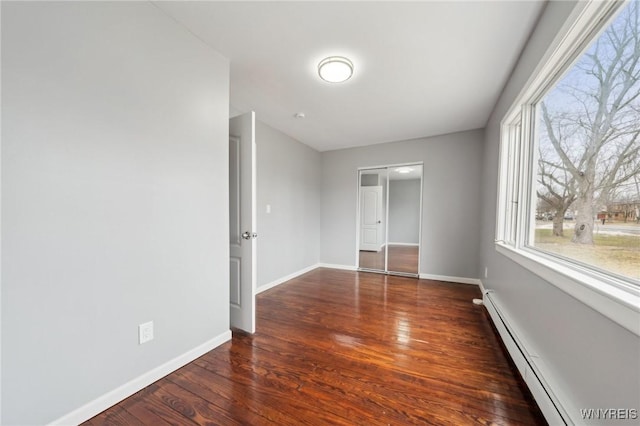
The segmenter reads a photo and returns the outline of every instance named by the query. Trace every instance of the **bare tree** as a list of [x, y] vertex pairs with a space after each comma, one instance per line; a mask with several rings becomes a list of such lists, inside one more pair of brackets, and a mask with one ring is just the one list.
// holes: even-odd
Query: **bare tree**
[[539, 183], [549, 190], [550, 181], [557, 196], [557, 206], [568, 206], [567, 201], [574, 199], [577, 211], [576, 223], [572, 242], [584, 244], [593, 244], [593, 230], [595, 210], [598, 203], [609, 201], [617, 186], [635, 177], [639, 172], [638, 168], [640, 123], [639, 105], [640, 87], [640, 50], [638, 10], [638, 2], [631, 2], [616, 20], [577, 63], [567, 77], [558, 85], [555, 99], [545, 99], [540, 108], [545, 140], [553, 150], [545, 155], [541, 151], [539, 163]]
[[[576, 199], [576, 181], [569, 169], [564, 166], [562, 159], [555, 155], [554, 148], [543, 144], [539, 144], [538, 181], [539, 186], [537, 192], [538, 199], [543, 201], [556, 212], [553, 221], [553, 236], [564, 236], [564, 217], [567, 210]], [[548, 117], [548, 113], [544, 113], [545, 120], [545, 129], [541, 129], [548, 139], [553, 138], [556, 145], [563, 147], [568, 131], [571, 127], [570, 123], [558, 117], [553, 121]], [[543, 102], [542, 107], [544, 112], [546, 109]]]

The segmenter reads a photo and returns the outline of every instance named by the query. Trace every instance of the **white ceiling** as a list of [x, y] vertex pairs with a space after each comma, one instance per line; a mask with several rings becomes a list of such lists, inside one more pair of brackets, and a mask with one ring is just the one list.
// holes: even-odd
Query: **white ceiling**
[[[316, 149], [322, 151], [430, 136], [484, 127], [495, 103], [545, 3], [541, 1], [476, 1], [471, 2], [443, 1], [404, 2], [400, 1], [363, 2], [357, 1], [328, 2], [324, 1], [272, 2], [162, 1], [154, 3], [214, 49], [230, 59], [231, 67], [230, 101], [232, 108], [240, 112], [254, 110], [258, 119]], [[324, 83], [317, 75], [317, 63], [326, 56], [344, 55], [354, 61], [355, 75], [344, 84]], [[306, 119], [295, 119], [296, 112], [304, 112]]]

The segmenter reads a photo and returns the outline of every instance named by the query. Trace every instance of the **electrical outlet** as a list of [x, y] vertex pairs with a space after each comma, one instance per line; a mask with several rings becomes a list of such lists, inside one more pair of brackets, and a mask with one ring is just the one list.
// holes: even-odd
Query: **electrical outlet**
[[488, 267], [485, 267], [484, 272], [484, 278], [488, 278]]
[[146, 323], [142, 324], [139, 325], [139, 344], [142, 344], [154, 339], [154, 328], [153, 321], [151, 321]]

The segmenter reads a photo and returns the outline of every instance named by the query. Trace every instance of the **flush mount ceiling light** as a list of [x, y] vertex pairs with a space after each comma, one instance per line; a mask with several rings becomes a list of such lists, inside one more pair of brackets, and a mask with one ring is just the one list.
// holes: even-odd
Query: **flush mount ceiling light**
[[318, 72], [320, 77], [327, 82], [338, 83], [348, 80], [353, 75], [353, 63], [347, 58], [338, 56], [334, 56], [323, 59], [318, 66]]

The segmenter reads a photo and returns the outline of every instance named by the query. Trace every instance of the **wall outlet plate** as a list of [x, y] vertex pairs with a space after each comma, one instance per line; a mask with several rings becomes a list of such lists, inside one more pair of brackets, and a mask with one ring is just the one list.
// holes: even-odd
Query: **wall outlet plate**
[[139, 325], [139, 344], [142, 344], [154, 339], [154, 328], [153, 321], [149, 321], [151, 322], [144, 323]]

